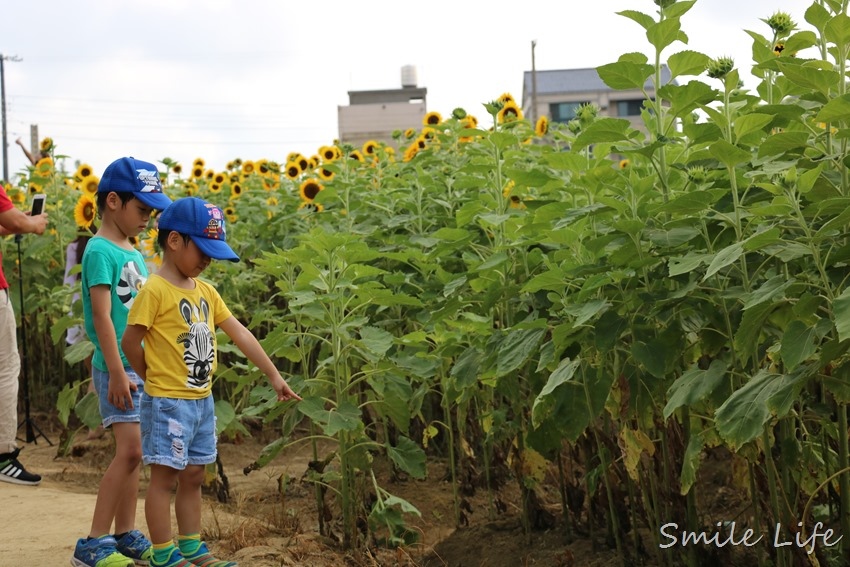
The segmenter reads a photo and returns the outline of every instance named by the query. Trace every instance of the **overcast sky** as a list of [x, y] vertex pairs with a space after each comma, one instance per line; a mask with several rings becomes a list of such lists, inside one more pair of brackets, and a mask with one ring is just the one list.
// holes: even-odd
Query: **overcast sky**
[[[615, 61], [621, 53], [635, 51], [651, 54], [641, 26], [615, 13], [627, 9], [656, 14], [653, 0], [433, 0], [421, 3], [381, 0], [362, 2], [291, 2], [280, 0], [87, 0], [56, 2], [25, 2], [4, 2], [0, 54], [22, 60], [5, 62], [7, 135], [10, 177], [28, 163], [14, 141], [20, 135], [28, 145], [31, 124], [38, 124], [40, 137], [53, 137], [57, 153], [71, 156], [65, 167], [73, 170], [75, 159], [91, 164], [98, 176], [113, 159], [127, 154], [156, 163], [167, 156], [188, 165], [198, 156], [219, 171], [231, 158], [283, 160], [291, 150], [310, 156], [337, 137], [337, 108], [348, 103], [348, 91], [400, 88], [402, 66], [415, 65], [419, 85], [428, 89], [427, 108], [448, 115], [458, 105], [483, 120], [487, 116], [482, 104], [508, 92], [521, 99], [523, 72], [531, 69], [531, 40], [536, 40], [537, 70], [594, 67]], [[744, 30], [772, 35], [763, 21], [778, 10], [789, 12], [800, 28], [811, 29], [802, 16], [810, 0], [700, 0], [683, 19], [683, 29], [690, 39], [687, 47], [713, 57], [731, 55], [751, 88], [751, 39]], [[666, 56], [686, 47], [678, 42], [665, 52]]]

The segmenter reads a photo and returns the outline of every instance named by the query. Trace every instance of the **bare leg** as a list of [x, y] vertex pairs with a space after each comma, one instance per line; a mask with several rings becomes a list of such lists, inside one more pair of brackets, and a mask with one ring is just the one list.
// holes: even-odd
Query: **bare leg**
[[171, 529], [171, 515], [170, 510], [172, 493], [178, 478], [179, 470], [163, 465], [152, 464], [151, 473], [145, 501], [145, 513], [150, 539], [153, 543], [158, 545], [172, 541], [173, 537]]
[[175, 501], [175, 511], [179, 534], [184, 535], [200, 533], [201, 525], [202, 496], [201, 489], [206, 468], [202, 465], [188, 465], [186, 469], [179, 472], [177, 491]]
[[113, 423], [112, 428], [115, 436], [116, 452], [100, 483], [91, 529], [90, 537], [98, 537], [109, 533], [114, 519], [117, 534], [134, 528], [138, 495], [139, 473], [141, 461], [141, 440], [139, 423]]

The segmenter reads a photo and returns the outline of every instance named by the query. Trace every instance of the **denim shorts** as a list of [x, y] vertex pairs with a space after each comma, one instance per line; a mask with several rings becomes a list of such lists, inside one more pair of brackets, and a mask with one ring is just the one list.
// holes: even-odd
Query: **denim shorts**
[[217, 453], [216, 419], [212, 394], [200, 399], [183, 399], [156, 397], [143, 393], [141, 403], [141, 420], [142, 458], [145, 465], [155, 464], [168, 466], [174, 469], [183, 470], [188, 465], [206, 465], [215, 462]]
[[129, 367], [125, 368], [126, 373], [132, 382], [136, 384], [137, 389], [134, 393], [131, 389], [131, 397], [134, 408], [123, 411], [111, 404], [108, 400], [108, 393], [109, 373], [93, 367], [92, 371], [95, 388], [98, 396], [100, 413], [102, 418], [102, 423], [104, 427], [108, 427], [116, 422], [127, 422], [138, 423], [140, 420], [140, 400], [144, 385], [144, 381]]

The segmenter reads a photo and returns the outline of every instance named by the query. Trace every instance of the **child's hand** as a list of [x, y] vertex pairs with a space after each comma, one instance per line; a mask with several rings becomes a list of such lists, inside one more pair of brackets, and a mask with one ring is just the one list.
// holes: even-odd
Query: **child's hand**
[[107, 398], [108, 402], [123, 411], [134, 409], [131, 393], [137, 390], [136, 384], [131, 381], [125, 371], [121, 370], [120, 374], [110, 374], [108, 385], [108, 391]]
[[270, 379], [271, 385], [277, 393], [278, 401], [297, 400], [302, 400], [302, 398], [291, 389], [285, 380], [281, 376], [277, 376]]

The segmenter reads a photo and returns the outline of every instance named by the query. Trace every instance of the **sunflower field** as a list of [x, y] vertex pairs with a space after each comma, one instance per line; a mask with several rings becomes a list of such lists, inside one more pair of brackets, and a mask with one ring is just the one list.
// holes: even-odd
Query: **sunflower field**
[[[586, 534], [616, 550], [625, 565], [699, 565], [732, 552], [731, 546], [670, 544], [674, 532], [728, 533], [729, 521], [770, 535], [744, 551], [759, 565], [846, 565], [850, 540], [850, 447], [847, 442], [850, 389], [850, 98], [847, 79], [850, 33], [847, 0], [814, 0], [801, 23], [778, 11], [751, 31], [756, 89], [743, 89], [735, 61], [688, 50], [681, 20], [694, 1], [656, 0], [651, 14], [629, 9], [620, 14], [646, 30], [647, 46], [597, 70], [612, 89], [643, 89], [648, 80], [657, 94], [644, 102], [641, 128], [585, 105], [570, 123], [529, 122], [510, 93], [483, 104], [480, 122], [465, 109], [429, 113], [422, 126], [397, 133], [393, 145], [371, 141], [358, 148], [338, 143], [279, 159], [235, 159], [218, 172], [198, 157], [191, 165], [160, 159], [163, 180], [171, 198], [194, 194], [221, 206], [230, 221], [228, 239], [243, 262], [213, 264], [204, 274], [287, 374], [303, 402], [278, 404], [258, 372], [221, 336], [220, 369], [214, 386], [221, 434], [245, 433], [245, 419], [259, 419], [279, 433], [250, 466], [257, 470], [293, 443], [312, 444], [319, 530], [337, 529], [344, 547], [357, 548], [372, 540], [403, 547], [416, 539], [407, 521], [419, 510], [378, 484], [372, 471], [375, 458], [389, 459], [397, 473], [422, 478], [427, 458], [445, 458], [455, 505], [453, 523], [463, 525], [468, 491], [487, 491], [491, 517], [500, 513], [498, 489], [513, 482], [521, 494], [522, 527]], [[64, 246], [95, 220], [92, 198], [99, 179], [84, 162], [73, 173], [59, 170], [61, 144], [46, 141], [51, 155], [32, 167], [8, 192], [23, 205], [28, 193], [45, 192], [53, 227], [45, 237], [25, 237], [22, 248], [26, 325], [35, 406], [80, 412], [80, 364], [90, 345], [66, 349], [62, 333], [81, 318], [62, 279]], [[701, 464], [719, 454], [727, 460], [730, 487], [743, 496], [741, 505], [720, 518], [709, 513]], [[137, 243], [155, 266], [154, 229]], [[10, 238], [0, 244], [8, 266], [18, 253]], [[826, 526], [838, 534], [830, 539], [809, 537]], [[16, 298], [17, 271], [6, 270]], [[661, 83], [662, 61], [674, 80]], [[331, 504], [331, 522], [320, 512]]]

